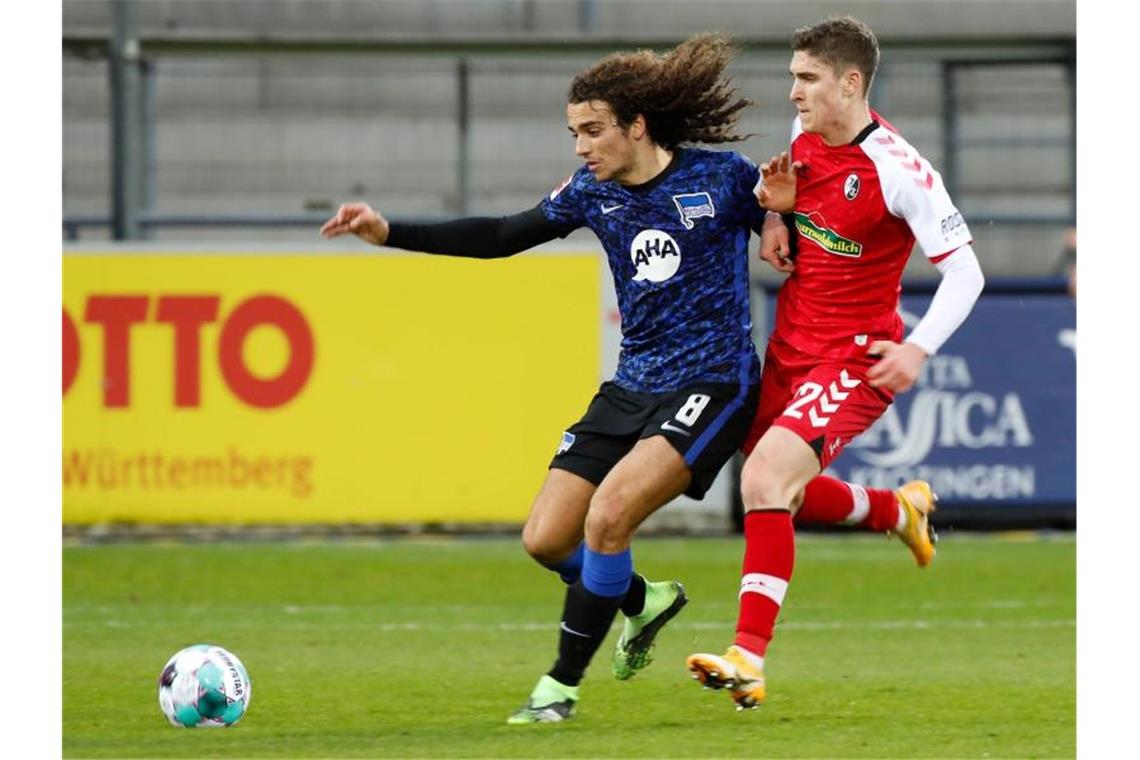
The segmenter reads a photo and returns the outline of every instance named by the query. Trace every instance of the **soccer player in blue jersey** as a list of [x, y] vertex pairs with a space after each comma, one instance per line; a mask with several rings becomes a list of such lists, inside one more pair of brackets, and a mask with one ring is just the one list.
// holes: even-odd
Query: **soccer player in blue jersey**
[[556, 722], [572, 716], [579, 698], [579, 682], [620, 608], [626, 620], [613, 657], [613, 675], [624, 680], [648, 664], [655, 635], [687, 603], [683, 587], [675, 581], [648, 583], [633, 570], [630, 546], [634, 531], [648, 516], [681, 493], [701, 499], [723, 465], [743, 443], [757, 405], [760, 363], [751, 339], [747, 248], [751, 231], [761, 232], [766, 213], [753, 194], [761, 179], [756, 165], [736, 152], [698, 149], [691, 144], [743, 140], [734, 130], [737, 116], [751, 102], [739, 97], [725, 74], [733, 49], [723, 36], [706, 34], [689, 39], [664, 56], [645, 51], [610, 55], [573, 78], [566, 121], [584, 165], [533, 208], [504, 218], [469, 218], [434, 224], [392, 224], [364, 203], [346, 203], [321, 229], [326, 237], [352, 233], [371, 243], [424, 252], [480, 258], [506, 257], [587, 226], [597, 235], [607, 255], [617, 294], [623, 339], [615, 378], [603, 383], [581, 419], [565, 431], [521, 535], [526, 552], [567, 582], [557, 660], [508, 723]]

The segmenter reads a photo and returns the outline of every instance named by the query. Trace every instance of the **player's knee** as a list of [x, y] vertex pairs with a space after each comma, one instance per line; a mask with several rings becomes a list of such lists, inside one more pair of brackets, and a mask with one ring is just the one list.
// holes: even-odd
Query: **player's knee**
[[567, 541], [540, 529], [533, 522], [528, 522], [524, 527], [522, 534], [522, 543], [525, 551], [537, 562], [548, 567], [552, 566], [560, 562], [574, 550], [576, 542], [567, 547]]
[[741, 495], [745, 511], [762, 510], [791, 509], [795, 494], [789, 494], [783, 484], [783, 479], [780, 474], [762, 460], [750, 459], [741, 474]]
[[781, 500], [778, 489], [758, 478], [747, 480], [742, 480], [742, 500], [745, 511], [785, 509], [789, 509], [790, 505]]
[[790, 506], [790, 510], [793, 515], [797, 514], [803, 504], [805, 491], [801, 489], [793, 496]]
[[591, 548], [604, 553], [618, 552], [628, 546], [634, 527], [629, 517], [624, 500], [614, 491], [599, 489], [591, 501], [585, 524], [585, 531], [587, 543]]

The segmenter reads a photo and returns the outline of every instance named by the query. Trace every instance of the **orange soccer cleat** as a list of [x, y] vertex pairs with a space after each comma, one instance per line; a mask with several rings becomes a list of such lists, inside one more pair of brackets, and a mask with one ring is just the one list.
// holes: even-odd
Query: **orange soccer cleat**
[[730, 646], [723, 656], [702, 653], [689, 656], [686, 663], [694, 678], [699, 681], [707, 688], [716, 690], [728, 688], [738, 710], [758, 708], [766, 696], [765, 677], [762, 669], [757, 667], [741, 652], [734, 646]]
[[936, 552], [935, 545], [939, 539], [929, 522], [929, 515], [936, 510], [937, 497], [927, 482], [918, 480], [906, 483], [895, 492], [900, 508], [906, 513], [906, 526], [900, 531], [891, 531], [906, 544], [912, 553], [918, 566], [925, 567], [931, 563]]

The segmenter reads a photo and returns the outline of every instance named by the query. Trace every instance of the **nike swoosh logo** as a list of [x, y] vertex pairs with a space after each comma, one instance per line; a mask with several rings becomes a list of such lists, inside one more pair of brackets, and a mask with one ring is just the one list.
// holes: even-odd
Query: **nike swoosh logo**
[[564, 621], [561, 621], [560, 626], [561, 630], [576, 636], [584, 638], [592, 638], [588, 635], [574, 630], [568, 627]]
[[682, 434], [688, 436], [692, 435], [689, 430], [677, 426], [668, 421], [664, 421], [661, 426], [662, 429]]
[[601, 211], [603, 215], [607, 215], [612, 212], [624, 207], [624, 204], [619, 204], [612, 206], [607, 207], [603, 204], [601, 207]]

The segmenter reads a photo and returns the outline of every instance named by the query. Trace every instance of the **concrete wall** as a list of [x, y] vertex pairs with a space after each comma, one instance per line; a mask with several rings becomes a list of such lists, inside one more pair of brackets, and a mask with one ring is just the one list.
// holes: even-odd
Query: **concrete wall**
[[[342, 55], [226, 55], [167, 55], [156, 61], [157, 127], [157, 209], [172, 212], [299, 212], [362, 197], [392, 215], [449, 214], [457, 209], [456, 59], [449, 57]], [[937, 51], [913, 43], [924, 36], [975, 42], [1014, 35], [1041, 38], [1074, 36], [1075, 12], [1073, 2], [731, 2], [597, 2], [595, 34], [680, 36], [715, 27], [752, 39], [784, 39], [792, 28], [839, 11], [854, 12], [876, 27], [883, 41], [883, 63], [872, 100], [936, 166], [942, 166], [942, 89]], [[1069, 97], [1063, 69], [1054, 65], [975, 70], [959, 75], [961, 135], [980, 144], [964, 147], [959, 201], [994, 274], [1048, 272], [1060, 248], [1060, 227], [1022, 228], [988, 224], [986, 213], [1066, 213], [1070, 195], [1068, 156], [1063, 146], [1069, 129]], [[173, 37], [234, 36], [349, 38], [403, 34], [422, 37], [578, 35], [578, 2], [306, 2], [301, 0], [218, 2], [171, 0], [138, 5], [138, 34]], [[471, 60], [471, 211], [503, 214], [532, 205], [577, 166], [564, 125], [565, 91], [570, 79], [593, 55], [484, 56]], [[110, 141], [106, 63], [64, 57], [64, 214], [108, 211]], [[785, 146], [793, 110], [787, 100], [786, 51], [748, 50], [738, 56], [732, 72], [742, 92], [756, 101], [740, 125], [755, 136], [735, 147], [761, 161]], [[168, 239], [316, 239], [311, 229], [163, 230], [157, 234]], [[108, 34], [109, 3], [64, 1], [64, 34]]]
[[[973, 40], [1000, 37], [1072, 36], [1075, 32], [1075, 3], [1071, 0], [810, 0], [598, 0], [593, 3], [593, 33], [612, 36], [688, 34], [693, 30], [714, 28], [753, 38], [785, 39], [790, 30], [834, 14], [850, 13], [869, 23], [881, 38], [957, 38]], [[359, 37], [395, 35], [448, 36], [578, 33], [583, 30], [579, 0], [147, 0], [138, 6], [138, 26], [141, 33], [300, 35]], [[109, 3], [90, 0], [63, 0], [64, 33], [107, 29], [110, 17]]]

